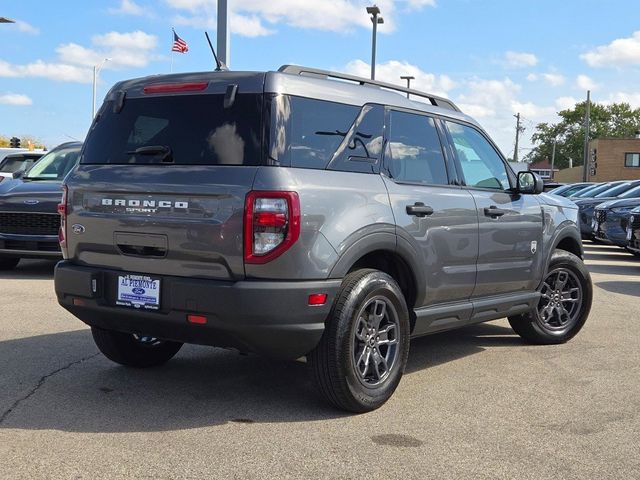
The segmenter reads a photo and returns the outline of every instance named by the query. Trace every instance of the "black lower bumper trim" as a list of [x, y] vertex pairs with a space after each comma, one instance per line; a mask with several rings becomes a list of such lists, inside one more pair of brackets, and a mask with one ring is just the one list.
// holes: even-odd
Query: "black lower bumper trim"
[[[325, 321], [340, 286], [341, 280], [301, 281], [247, 281], [230, 282], [169, 276], [153, 276], [161, 279], [161, 307], [159, 311], [148, 311], [115, 305], [118, 274], [140, 272], [125, 272], [80, 266], [62, 260], [55, 268], [55, 288], [59, 303], [70, 312], [89, 325], [112, 330], [149, 335], [164, 339], [182, 342], [234, 348], [280, 358], [294, 359], [306, 354], [315, 348], [323, 334]], [[313, 293], [324, 293], [328, 295], [326, 303], [320, 306], [308, 306], [308, 296]], [[189, 324], [186, 316], [191, 313], [207, 316], [207, 323], [203, 325]]]

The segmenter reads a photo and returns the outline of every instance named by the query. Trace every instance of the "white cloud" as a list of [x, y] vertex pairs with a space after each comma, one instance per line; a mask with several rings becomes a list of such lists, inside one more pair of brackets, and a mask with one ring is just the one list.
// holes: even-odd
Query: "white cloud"
[[582, 74], [577, 76], [576, 81], [576, 87], [581, 90], [595, 90], [599, 88], [599, 85], [587, 75]]
[[0, 104], [12, 105], [17, 106], [25, 106], [32, 105], [32, 99], [28, 96], [23, 94], [8, 93], [4, 94], [0, 94]]
[[626, 103], [630, 104], [632, 108], [640, 108], [640, 93], [636, 92], [614, 92], [608, 95], [608, 99], [602, 103], [608, 104], [617, 103]]
[[408, 4], [411, 9], [419, 9], [427, 6], [430, 7], [435, 7], [436, 5], [436, 0], [406, 0]]
[[564, 96], [556, 99], [555, 103], [556, 107], [559, 111], [573, 109], [577, 103], [580, 103], [576, 98], [568, 96]]
[[[342, 33], [358, 28], [371, 28], [371, 22], [364, 8], [366, 4], [359, 0], [323, 0], [321, 9], [315, 2], [296, 0], [236, 0], [230, 4], [230, 26], [232, 33], [248, 36], [259, 36], [274, 33], [273, 26], [283, 24], [299, 28], [321, 30]], [[188, 25], [198, 28], [215, 28], [215, 0], [164, 0], [168, 5], [180, 13], [172, 20], [178, 25]], [[403, 9], [413, 10], [436, 6], [435, 0], [378, 0], [377, 3], [386, 22], [378, 27], [381, 33], [394, 31], [398, 12]]]
[[[449, 77], [445, 75], [436, 75], [431, 73], [425, 72], [416, 66], [404, 61], [391, 60], [391, 61], [376, 65], [376, 79], [390, 83], [406, 86], [406, 81], [400, 78], [400, 76], [414, 76], [415, 78], [411, 83], [412, 88], [430, 93], [434, 95], [446, 96], [448, 92], [456, 87], [455, 82]], [[360, 60], [353, 60], [346, 65], [344, 69], [346, 73], [368, 78], [370, 75], [370, 64]]]
[[157, 45], [157, 37], [140, 31], [126, 33], [112, 32], [101, 35], [95, 35], [92, 39], [93, 48], [89, 48], [73, 43], [61, 44], [55, 49], [58, 56], [57, 61], [49, 62], [39, 60], [26, 64], [11, 64], [0, 59], [0, 77], [34, 77], [47, 78], [58, 81], [88, 83], [92, 82], [92, 67], [101, 63], [106, 58], [112, 59], [103, 66], [110, 69], [124, 68], [135, 68], [147, 66], [155, 57], [152, 53]]
[[551, 86], [556, 87], [564, 85], [566, 80], [564, 76], [557, 73], [549, 72], [540, 74], [532, 73], [528, 74], [526, 78], [528, 81], [533, 82], [540, 80], [542, 80], [546, 83]]
[[590, 67], [617, 67], [636, 66], [640, 65], [640, 31], [636, 31], [629, 37], [616, 39], [607, 45], [599, 46], [592, 50], [580, 56]]
[[563, 75], [555, 73], [544, 73], [546, 74], [542, 74], [542, 78], [551, 86], [558, 87], [558, 86], [562, 86], [565, 82], [566, 79]]
[[39, 29], [24, 21], [19, 20], [15, 20], [15, 28], [17, 28], [17, 30], [21, 32], [35, 35], [39, 34]]
[[147, 16], [147, 11], [133, 0], [121, 0], [120, 4], [118, 8], [108, 8], [109, 13], [113, 14], [117, 14], [139, 16]]
[[92, 73], [90, 69], [84, 68], [77, 66], [59, 63], [49, 63], [39, 60], [27, 64], [19, 65], [11, 64], [7, 62], [0, 60], [0, 77], [28, 77], [47, 78], [58, 81], [64, 81], [84, 83], [90, 83], [92, 80]]
[[509, 67], [515, 68], [526, 67], [531, 67], [537, 65], [538, 61], [536, 55], [531, 53], [509, 51], [505, 53], [505, 64]]
[[275, 31], [264, 26], [260, 18], [255, 15], [242, 15], [231, 12], [229, 20], [229, 23], [232, 33], [248, 37], [256, 37], [270, 35], [276, 32]]
[[140, 31], [126, 33], [112, 32], [92, 37], [93, 48], [89, 48], [73, 43], [63, 44], [57, 47], [56, 51], [61, 62], [68, 64], [91, 67], [99, 64], [106, 58], [110, 58], [109, 62], [105, 63], [104, 67], [113, 69], [130, 67], [134, 68], [146, 66], [154, 58], [151, 52], [156, 48], [158, 40], [156, 36]]

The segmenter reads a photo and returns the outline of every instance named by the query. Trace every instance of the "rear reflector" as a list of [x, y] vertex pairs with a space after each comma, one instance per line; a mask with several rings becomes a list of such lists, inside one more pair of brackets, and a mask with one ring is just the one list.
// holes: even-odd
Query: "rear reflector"
[[188, 313], [187, 318], [188, 322], [194, 324], [206, 324], [207, 322], [207, 316], [189, 314]]
[[309, 295], [308, 300], [308, 305], [311, 306], [315, 306], [324, 305], [326, 301], [327, 297], [327, 294], [319, 293], [315, 293], [317, 294], [313, 294]]
[[73, 298], [72, 302], [74, 306], [85, 306], [86, 304], [84, 300], [79, 298]]
[[201, 91], [206, 89], [208, 85], [208, 82], [191, 82], [187, 83], [179, 83], [171, 84], [167, 83], [163, 84], [156, 84], [146, 85], [143, 90], [145, 94], [164, 93], [182, 92], [193, 91]]

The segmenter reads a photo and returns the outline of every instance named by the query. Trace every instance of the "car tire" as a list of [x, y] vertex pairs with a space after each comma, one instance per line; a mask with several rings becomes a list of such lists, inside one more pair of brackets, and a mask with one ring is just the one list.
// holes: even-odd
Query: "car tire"
[[20, 262], [20, 258], [12, 257], [0, 257], [0, 271], [5, 270], [11, 270], [15, 268], [18, 264]]
[[99, 349], [108, 359], [125, 366], [140, 368], [144, 368], [162, 365], [172, 358], [179, 351], [183, 344], [176, 342], [161, 340], [152, 337], [142, 336], [126, 333], [102, 329], [97, 327], [91, 327], [92, 335], [96, 344]]
[[625, 247], [625, 250], [629, 253], [636, 257], [636, 258], [640, 258], [640, 252], [632, 250], [631, 250], [627, 247]]
[[533, 311], [525, 314], [508, 317], [508, 321], [515, 332], [526, 341], [533, 344], [557, 344], [566, 342], [575, 336], [582, 328], [589, 314], [591, 306], [593, 293], [591, 280], [589, 272], [580, 258], [569, 252], [557, 249], [553, 254], [543, 283], [540, 290], [541, 296], [539, 303]]
[[340, 409], [356, 413], [363, 413], [377, 409], [387, 401], [397, 388], [406, 366], [409, 350], [409, 313], [403, 293], [394, 279], [386, 273], [371, 269], [361, 269], [348, 274], [344, 279], [326, 323], [324, 334], [317, 348], [308, 356], [319, 391], [328, 402]]

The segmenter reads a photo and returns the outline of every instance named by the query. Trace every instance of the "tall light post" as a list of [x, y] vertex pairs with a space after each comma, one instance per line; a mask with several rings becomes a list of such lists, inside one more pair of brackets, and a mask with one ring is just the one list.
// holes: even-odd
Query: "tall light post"
[[95, 117], [96, 111], [96, 101], [97, 79], [100, 71], [103, 67], [106, 62], [111, 60], [111, 58], [106, 58], [98, 65], [93, 65], [93, 84], [92, 107], [92, 122]]
[[[416, 78], [413, 76], [400, 76], [400, 78], [406, 80], [407, 84], [407, 89], [410, 89], [410, 85], [411, 81], [412, 80]], [[408, 99], [410, 95], [407, 91], [407, 97]]]
[[230, 34], [228, 22], [229, 11], [228, 6], [228, 0], [218, 0], [217, 7], [217, 55], [219, 60], [224, 64], [228, 66], [230, 63]]
[[376, 49], [377, 25], [384, 23], [384, 19], [380, 15], [380, 9], [375, 5], [370, 7], [366, 7], [366, 10], [369, 15], [373, 25], [372, 38], [372, 49], [371, 72], [371, 79], [375, 80]]

